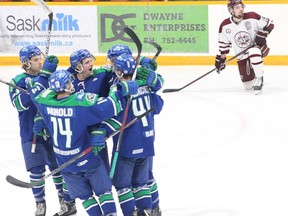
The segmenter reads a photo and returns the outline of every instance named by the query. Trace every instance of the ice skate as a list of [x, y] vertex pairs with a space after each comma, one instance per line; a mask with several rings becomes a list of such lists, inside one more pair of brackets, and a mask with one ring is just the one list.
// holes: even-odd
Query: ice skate
[[46, 214], [46, 202], [44, 201], [45, 202], [40, 202], [38, 203], [37, 201], [36, 206], [35, 216], [45, 216]]
[[256, 78], [254, 86], [254, 89], [255, 95], [261, 94], [262, 93], [263, 81], [263, 77], [259, 77], [261, 78]]
[[61, 210], [61, 209], [65, 206], [64, 197], [62, 197], [58, 195], [59, 202], [60, 206], [60, 212]]
[[60, 207], [61, 205], [60, 211], [57, 213], [53, 215], [56, 216], [71, 216], [76, 214], [77, 212], [76, 205], [75, 201], [74, 201], [70, 203], [65, 203], [63, 199], [63, 201], [61, 204], [60, 200], [61, 202], [60, 197], [59, 197]]
[[155, 216], [161, 216], [162, 214], [162, 212], [159, 206], [155, 207], [157, 208], [152, 209], [152, 214], [150, 215]]
[[150, 209], [144, 209], [144, 211], [143, 216], [152, 216], [152, 210]]
[[134, 210], [132, 214], [132, 216], [138, 216], [138, 210]]

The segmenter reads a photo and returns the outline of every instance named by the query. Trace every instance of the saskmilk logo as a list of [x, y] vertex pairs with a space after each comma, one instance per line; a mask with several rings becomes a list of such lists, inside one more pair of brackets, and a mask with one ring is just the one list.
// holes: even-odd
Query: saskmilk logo
[[[49, 20], [45, 19], [42, 21], [38, 18], [34, 16], [34, 15], [29, 18], [25, 18], [25, 19], [17, 17], [14, 15], [8, 15], [6, 19], [6, 29], [9, 31], [26, 31], [24, 32], [31, 31], [46, 31], [48, 30]], [[56, 17], [55, 15], [53, 19], [52, 31], [79, 31], [78, 19], [74, 19], [72, 15], [67, 15], [63, 13], [56, 13]]]

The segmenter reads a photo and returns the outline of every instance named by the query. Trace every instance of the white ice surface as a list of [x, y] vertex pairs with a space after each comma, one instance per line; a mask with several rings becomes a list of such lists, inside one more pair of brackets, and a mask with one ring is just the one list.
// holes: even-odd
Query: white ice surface
[[[160, 204], [165, 216], [288, 216], [288, 83], [288, 67], [265, 66], [264, 78], [265, 84], [261, 95], [254, 95], [253, 91], [244, 91], [236, 66], [228, 66], [219, 76], [215, 71], [179, 92], [161, 94], [165, 102], [162, 113], [156, 117], [156, 154], [154, 162], [154, 174], [158, 182], [160, 197]], [[0, 83], [0, 153], [0, 177], [1, 215], [26, 216], [33, 215], [35, 208], [34, 200], [30, 189], [18, 188], [6, 182], [5, 177], [9, 174], [24, 181], [28, 181], [28, 175], [25, 170], [20, 143], [17, 113], [10, 103], [7, 85]], [[158, 71], [164, 76], [165, 80], [164, 88], [178, 88], [183, 86], [211, 70], [214, 66], [207, 66], [171, 67], [159, 67]], [[59, 210], [57, 197], [51, 177], [46, 182], [47, 216], [51, 216]], [[7, 81], [22, 70], [18, 67], [0, 67], [0, 77]], [[86, 216], [79, 199], [77, 202], [78, 216]]]

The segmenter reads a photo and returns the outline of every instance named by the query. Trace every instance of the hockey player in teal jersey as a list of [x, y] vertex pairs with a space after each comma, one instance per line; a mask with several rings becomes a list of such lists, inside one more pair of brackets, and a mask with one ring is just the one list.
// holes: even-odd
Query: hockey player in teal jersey
[[[48, 88], [49, 87], [48, 80], [51, 75], [56, 69], [59, 61], [57, 57], [53, 55], [48, 55], [50, 56], [47, 56], [41, 69], [38, 76], [34, 77], [32, 81], [36, 87], [31, 90], [34, 94], [38, 94], [38, 92], [40, 92]], [[69, 193], [65, 184], [65, 182], [63, 182], [63, 192], [59, 197], [60, 207], [60, 211], [53, 215], [54, 216], [68, 216], [75, 215], [77, 212], [76, 204], [75, 200], [70, 198]], [[33, 132], [38, 136], [46, 137], [50, 137], [50, 135], [49, 131], [46, 126], [40, 113], [37, 113], [34, 118]], [[31, 96], [32, 101], [34, 100], [33, 96], [32, 98]]]
[[102, 97], [108, 96], [110, 90], [109, 86], [109, 82], [113, 75], [111, 67], [107, 66], [103, 66], [98, 68], [94, 68], [94, 61], [97, 59], [86, 49], [81, 49], [74, 52], [70, 55], [70, 66], [67, 70], [76, 77], [73, 83], [76, 92], [82, 91], [85, 92], [95, 93]]
[[[18, 112], [21, 143], [22, 150], [24, 157], [26, 169], [29, 173], [30, 180], [35, 181], [39, 180], [45, 176], [46, 166], [48, 166], [49, 170], [53, 170], [58, 167], [52, 145], [51, 144], [52, 141], [50, 137], [37, 136], [36, 143], [36, 148], [34, 154], [31, 150], [32, 148], [33, 132], [34, 118], [37, 113], [37, 108], [28, 94], [15, 88], [9, 87], [9, 93], [12, 104], [16, 108]], [[31, 45], [22, 48], [19, 53], [20, 61], [22, 65], [23, 73], [19, 74], [12, 79], [11, 83], [23, 89], [26, 89], [26, 80], [31, 78], [32, 79], [38, 76], [40, 70], [44, 68], [48, 71], [53, 68], [48, 68], [46, 63], [46, 65], [42, 63], [43, 59], [43, 55], [40, 49], [37, 46]], [[42, 185], [31, 188], [36, 202], [36, 207], [35, 216], [46, 216], [45, 182]], [[62, 181], [62, 177], [60, 173], [52, 175], [55, 186], [58, 192], [59, 201], [63, 199]]]
[[[76, 92], [81, 92], [79, 91], [85, 92], [94, 93], [100, 96], [100, 97], [104, 97], [108, 96], [110, 89], [109, 82], [113, 75], [111, 67], [102, 66], [102, 67], [96, 69], [94, 66], [95, 57], [86, 49], [81, 49], [74, 52], [70, 55], [70, 66], [67, 70], [76, 77], [73, 83]], [[107, 168], [107, 172], [109, 172], [110, 167], [109, 163], [108, 148], [104, 148], [98, 153], [104, 162]], [[94, 136], [94, 128], [97, 128], [97, 124], [88, 128], [91, 133], [91, 142], [93, 142]]]
[[[140, 59], [140, 67], [137, 72], [136, 80], [140, 80], [144, 82], [148, 85], [150, 92], [157, 92], [163, 87], [164, 81], [163, 77], [159, 74], [155, 72], [157, 69], [158, 65], [156, 61], [146, 57], [142, 56]], [[148, 186], [150, 187], [152, 200], [152, 209], [153, 215], [157, 216], [161, 216], [162, 213], [158, 203], [160, 202], [159, 197], [158, 185], [156, 180], [154, 176], [153, 167], [153, 161], [154, 155], [149, 158], [149, 181]], [[123, 44], [118, 44], [113, 46], [108, 50], [107, 55], [107, 61], [109, 65], [114, 66], [114, 62], [117, 57], [124, 54], [132, 55], [132, 52], [128, 46]], [[113, 79], [111, 80], [111, 84], [119, 81], [119, 80], [115, 73]]]
[[[149, 158], [154, 156], [154, 142], [155, 138], [154, 123], [154, 115], [161, 112], [163, 105], [163, 101], [161, 97], [155, 93], [151, 91], [146, 82], [139, 80], [137, 80], [139, 87], [137, 94], [132, 96], [132, 100], [129, 109], [126, 122], [128, 122], [136, 116], [141, 114], [153, 107], [154, 111], [150, 113], [124, 131], [120, 150], [114, 176], [112, 180], [113, 184], [117, 191], [119, 202], [124, 216], [139, 215], [152, 215], [152, 201], [150, 189], [148, 185], [149, 175]], [[135, 69], [136, 61], [132, 55], [123, 54], [115, 58], [114, 63], [114, 71], [120, 81], [127, 80], [131, 80], [133, 74]], [[122, 112], [117, 116], [103, 122], [101, 124], [98, 130], [98, 139], [99, 145], [105, 142], [105, 136], [109, 135], [120, 128], [124, 113]], [[113, 139], [113, 153], [115, 152], [119, 137], [115, 136]]]
[[[122, 111], [122, 106], [125, 106], [124, 96], [128, 94], [133, 94], [137, 92], [138, 86], [135, 82], [122, 82], [116, 87], [120, 90], [113, 92], [106, 98], [100, 97], [96, 94], [80, 92], [73, 94], [74, 90], [71, 74], [65, 70], [60, 70], [53, 73], [49, 79], [49, 89], [43, 91], [37, 95], [33, 95], [31, 89], [36, 88], [28, 85], [29, 92], [33, 97], [52, 137], [54, 149], [58, 164], [63, 164], [76, 155], [90, 146], [90, 135], [87, 129], [89, 125], [93, 125], [118, 114]], [[73, 199], [78, 198], [82, 200], [82, 204], [88, 215], [93, 216], [103, 215], [116, 216], [116, 208], [111, 189], [111, 182], [104, 164], [98, 153], [102, 146], [93, 146], [93, 151], [82, 157], [62, 170], [62, 174], [69, 190], [69, 194]], [[99, 203], [93, 196], [94, 192], [99, 198]]]

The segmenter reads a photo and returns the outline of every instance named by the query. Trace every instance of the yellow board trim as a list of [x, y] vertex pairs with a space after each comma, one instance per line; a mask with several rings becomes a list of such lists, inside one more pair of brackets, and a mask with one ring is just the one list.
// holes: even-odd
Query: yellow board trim
[[[92, 5], [107, 6], [116, 5], [114, 6], [121, 5], [140, 5], [144, 6], [153, 5], [166, 5], [164, 6], [171, 5], [222, 5], [226, 5], [228, 1], [167, 1], [169, 2], [161, 1], [163, 2], [156, 1], [151, 2], [153, 1], [146, 0], [148, 1], [138, 2], [45, 2], [50, 6], [56, 6], [69, 5], [73, 6], [73, 5], [77, 6], [82, 5]], [[244, 4], [288, 4], [288, 0], [268, 0], [264, 1], [250, 0], [244, 0]], [[35, 5], [35, 3], [31, 2], [3, 2], [2, 1], [1, 6], [6, 6], [10, 5], [17, 6], [28, 6]]]
[[[159, 66], [170, 66], [179, 65], [177, 66], [186, 65], [214, 65], [215, 60], [215, 56], [158, 56], [157, 61]], [[275, 66], [288, 65], [288, 56], [278, 56], [274, 55], [276, 56], [267, 56], [264, 60], [265, 65], [273, 65]], [[10, 66], [19, 65], [20, 67], [20, 62], [18, 57], [14, 56], [0, 56], [1, 60], [0, 62], [0, 66]], [[70, 62], [69, 61], [69, 56], [58, 56], [59, 60], [59, 66], [69, 66]], [[96, 56], [96, 60], [95, 65], [104, 65], [106, 62], [106, 56]], [[229, 64], [234, 65], [236, 65], [236, 60], [229, 62]], [[233, 56], [227, 56], [227, 59], [231, 58]]]

